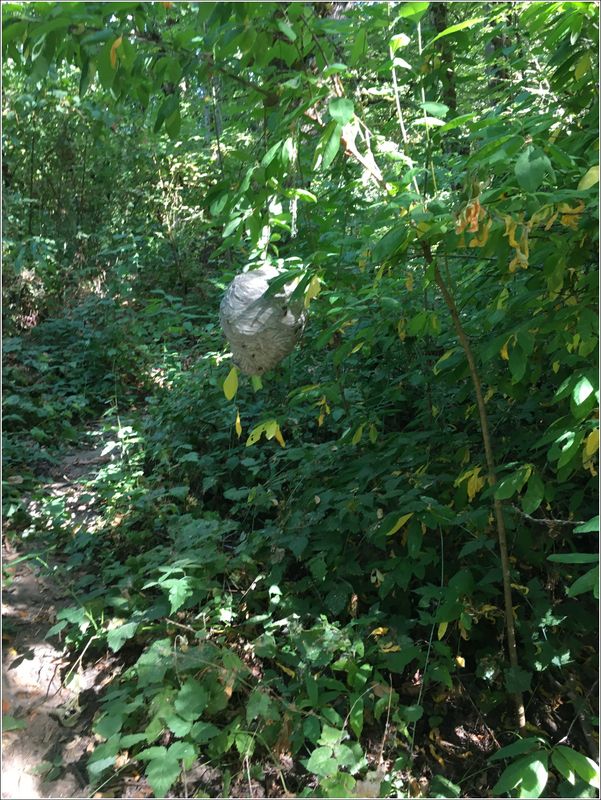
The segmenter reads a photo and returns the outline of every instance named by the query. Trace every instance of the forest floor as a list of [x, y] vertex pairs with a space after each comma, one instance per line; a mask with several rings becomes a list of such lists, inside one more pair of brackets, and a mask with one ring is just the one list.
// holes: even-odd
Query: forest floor
[[[64, 650], [58, 648], [45, 639], [46, 632], [56, 619], [57, 612], [72, 601], [68, 585], [41, 574], [48, 571], [44, 558], [30, 546], [17, 551], [8, 540], [3, 545], [4, 592], [2, 605], [3, 627], [3, 714], [13, 723], [5, 726], [3, 735], [2, 798], [74, 797], [84, 794], [87, 781], [84, 762], [94, 745], [94, 737], [89, 734], [90, 722], [97, 706], [95, 698], [104, 685], [113, 678], [113, 663], [107, 658], [84, 666], [82, 658], [71, 664]], [[96, 427], [89, 429], [85, 438], [92, 442], [66, 452], [52, 468], [51, 481], [41, 487], [43, 496], [64, 501], [74, 527], [82, 525], [93, 526], [99, 514], [86, 483], [107, 459], [102, 454], [104, 443]], [[31, 500], [30, 511], [35, 514], [36, 501]]]

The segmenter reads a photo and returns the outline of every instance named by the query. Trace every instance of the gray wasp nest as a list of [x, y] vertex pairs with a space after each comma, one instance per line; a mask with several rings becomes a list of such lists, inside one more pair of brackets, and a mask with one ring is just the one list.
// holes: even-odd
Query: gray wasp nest
[[220, 322], [232, 352], [234, 362], [243, 373], [250, 375], [259, 375], [274, 367], [278, 362], [293, 350], [302, 333], [306, 319], [306, 314], [302, 300], [292, 308], [289, 299], [294, 289], [293, 283], [287, 284], [272, 294], [267, 294], [269, 281], [281, 274], [275, 267], [267, 265], [258, 269], [236, 276], [227, 288], [220, 305]]

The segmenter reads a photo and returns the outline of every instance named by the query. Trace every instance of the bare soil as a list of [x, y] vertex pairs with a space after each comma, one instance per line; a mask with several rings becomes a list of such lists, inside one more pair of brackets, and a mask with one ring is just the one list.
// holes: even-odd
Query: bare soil
[[[45, 640], [45, 634], [54, 623], [60, 608], [73, 602], [68, 590], [42, 574], [42, 568], [31, 545], [17, 549], [9, 540], [3, 542], [2, 649], [2, 709], [3, 713], [1, 797], [15, 799], [87, 797], [87, 778], [84, 765], [88, 753], [93, 747], [94, 739], [87, 732], [96, 707], [96, 694], [112, 676], [112, 664], [104, 660], [85, 666], [80, 662], [70, 663], [66, 653], [55, 640]], [[70, 527], [93, 526], [98, 517], [84, 481], [93, 476], [107, 459], [102, 453], [104, 443], [97, 429], [89, 431], [93, 445], [70, 451], [52, 470], [52, 482], [43, 487], [41, 499], [63, 498], [70, 515]], [[11, 730], [6, 718], [22, 727]], [[30, 502], [30, 513], [35, 515], [36, 503]]]

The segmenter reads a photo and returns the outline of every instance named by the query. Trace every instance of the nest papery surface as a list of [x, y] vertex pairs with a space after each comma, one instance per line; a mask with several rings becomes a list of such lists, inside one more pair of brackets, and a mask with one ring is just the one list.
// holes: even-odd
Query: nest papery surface
[[243, 373], [250, 375], [260, 375], [272, 368], [293, 350], [302, 333], [306, 319], [306, 313], [301, 303], [293, 308], [289, 301], [295, 286], [289, 283], [273, 294], [267, 294], [270, 280], [282, 273], [274, 267], [264, 266], [259, 269], [237, 275], [226, 290], [220, 305], [220, 322], [231, 349], [234, 362]]

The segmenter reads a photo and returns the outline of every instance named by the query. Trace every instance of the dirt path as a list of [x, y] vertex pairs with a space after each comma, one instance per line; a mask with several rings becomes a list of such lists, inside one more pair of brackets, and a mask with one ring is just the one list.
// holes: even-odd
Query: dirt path
[[[2, 798], [48, 798], [87, 797], [85, 759], [95, 740], [87, 732], [96, 707], [95, 697], [98, 691], [111, 676], [111, 663], [99, 662], [85, 669], [70, 665], [65, 652], [55, 646], [56, 639], [45, 640], [46, 631], [53, 625], [60, 608], [73, 603], [73, 598], [65, 588], [43, 576], [41, 564], [35, 559], [22, 559], [23, 551], [19, 552], [7, 541], [3, 546], [3, 569], [5, 577], [2, 602], [3, 628], [3, 674]], [[29, 505], [29, 513], [35, 517], [44, 501], [59, 498], [64, 501], [70, 530], [84, 525], [91, 530], [100, 519], [98, 510], [85, 481], [95, 476], [109, 457], [102, 455], [104, 440], [97, 426], [88, 430], [89, 445], [69, 452], [52, 471], [54, 482], [46, 484]]]

